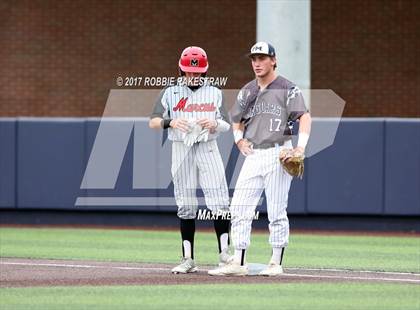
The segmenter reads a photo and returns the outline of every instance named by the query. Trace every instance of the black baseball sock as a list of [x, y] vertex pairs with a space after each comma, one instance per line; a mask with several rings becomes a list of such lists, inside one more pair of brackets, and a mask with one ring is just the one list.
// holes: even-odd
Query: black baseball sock
[[282, 265], [283, 257], [285, 248], [284, 247], [282, 248], [273, 248], [272, 251], [272, 256], [271, 261], [277, 264]]
[[[218, 244], [219, 253], [221, 253], [223, 248], [227, 247], [230, 243], [229, 236], [230, 220], [222, 219], [217, 219], [215, 220], [214, 221], [214, 228], [216, 233]], [[228, 239], [226, 241], [225, 237], [226, 238]], [[228, 234], [226, 235], [223, 234]], [[223, 242], [224, 244], [221, 243]]]
[[191, 248], [191, 258], [194, 259], [194, 245], [195, 225], [195, 219], [180, 219], [180, 228], [182, 240], [182, 249], [183, 257], [185, 257], [184, 241], [189, 241]]
[[282, 248], [281, 253], [280, 261], [280, 265], [282, 265], [283, 258], [284, 252], [284, 248]]
[[235, 249], [234, 256], [234, 260], [242, 266], [245, 265], [246, 259], [246, 250], [244, 249]]

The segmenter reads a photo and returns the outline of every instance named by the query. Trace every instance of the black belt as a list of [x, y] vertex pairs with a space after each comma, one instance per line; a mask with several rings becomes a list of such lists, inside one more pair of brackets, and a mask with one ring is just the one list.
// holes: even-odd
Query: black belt
[[280, 146], [284, 144], [284, 142], [280, 142], [282, 143], [264, 143], [257, 145], [253, 145], [253, 149], [266, 149], [274, 147], [276, 147], [276, 145]]

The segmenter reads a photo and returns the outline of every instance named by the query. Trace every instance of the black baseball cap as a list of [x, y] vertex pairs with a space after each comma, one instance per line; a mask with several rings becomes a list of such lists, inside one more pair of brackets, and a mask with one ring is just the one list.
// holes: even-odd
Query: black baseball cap
[[271, 57], [275, 57], [276, 55], [274, 47], [270, 44], [266, 42], [258, 42], [252, 46], [250, 52], [247, 56], [250, 57], [250, 56], [258, 54], [267, 55]]

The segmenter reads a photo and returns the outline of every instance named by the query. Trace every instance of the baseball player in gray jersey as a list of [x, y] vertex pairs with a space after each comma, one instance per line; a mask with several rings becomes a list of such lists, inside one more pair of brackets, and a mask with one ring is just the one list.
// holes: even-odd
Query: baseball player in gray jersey
[[[292, 178], [283, 168], [279, 159], [281, 150], [287, 148], [293, 148], [291, 141], [291, 123], [299, 120], [299, 129], [298, 146], [291, 152], [297, 155], [303, 155], [310, 134], [311, 118], [304, 103], [303, 97], [298, 87], [288, 80], [275, 74], [276, 62], [276, 55], [273, 46], [265, 42], [258, 42], [252, 47], [249, 55], [256, 78], [244, 86], [239, 93], [231, 114], [235, 141], [241, 153], [246, 157], [237, 181], [231, 205], [231, 232], [235, 253], [232, 260], [225, 266], [209, 271], [209, 275], [247, 275], [246, 251], [250, 244], [251, 226], [254, 213], [263, 190], [266, 194], [270, 236], [269, 241], [272, 247], [272, 256], [267, 268], [259, 273], [264, 276], [275, 276], [283, 273], [282, 264], [284, 249], [288, 244], [289, 232], [289, 224], [286, 211], [288, 198], [288, 194]], [[280, 158], [284, 161], [288, 158]]]
[[[199, 183], [204, 193], [207, 207], [214, 213], [218, 214], [229, 211], [229, 194], [222, 160], [216, 140], [219, 133], [230, 130], [230, 121], [225, 109], [222, 91], [218, 88], [205, 83], [205, 79], [196, 80], [204, 77], [208, 68], [208, 60], [205, 51], [201, 48], [192, 46], [187, 48], [182, 52], [179, 62], [180, 75], [184, 77], [183, 81], [173, 86], [163, 89], [155, 105], [149, 125], [151, 128], [169, 130], [168, 137], [172, 142], [172, 163], [171, 172], [173, 179], [175, 200], [178, 207], [177, 215], [180, 219], [180, 226], [183, 258], [180, 264], [172, 269], [172, 273], [185, 273], [196, 272], [197, 268], [194, 259], [194, 248], [195, 220], [198, 208], [196, 193], [197, 184]], [[219, 215], [214, 222], [214, 226], [218, 241], [219, 255], [219, 266], [228, 262], [229, 231], [230, 221]]]

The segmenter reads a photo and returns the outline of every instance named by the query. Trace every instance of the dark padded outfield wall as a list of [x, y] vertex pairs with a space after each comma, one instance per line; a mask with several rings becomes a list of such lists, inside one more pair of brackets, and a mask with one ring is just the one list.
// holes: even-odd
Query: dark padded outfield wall
[[333, 145], [325, 150], [309, 158], [308, 187], [308, 193], [307, 200], [309, 213], [350, 214], [381, 214], [383, 201], [383, 157], [384, 119], [348, 119], [341, 122]]
[[0, 208], [4, 207], [8, 208], [15, 207], [15, 193], [16, 177], [15, 173], [16, 159], [16, 120], [12, 118], [2, 118], [0, 121]]
[[386, 160], [385, 167], [385, 198], [384, 213], [392, 215], [420, 215], [420, 120], [407, 120], [391, 119], [386, 122], [386, 139], [385, 156]]
[[74, 208], [75, 197], [81, 194], [80, 183], [85, 164], [84, 159], [84, 141], [85, 123], [84, 119], [72, 118], [65, 119], [21, 118], [18, 122], [18, 134], [17, 138], [18, 148], [17, 161], [18, 195], [17, 208]]
[[[101, 124], [101, 118], [89, 118], [86, 123], [86, 151], [85, 156], [86, 162], [90, 161], [86, 171], [87, 198], [91, 199], [107, 201], [113, 205], [106, 206], [92, 205], [78, 207], [82, 210], [110, 209], [115, 210], [160, 210], [158, 199], [161, 191], [157, 187], [163, 173], [167, 173], [168, 182], [170, 183], [170, 143], [166, 147], [166, 153], [162, 153], [161, 149], [162, 139], [162, 133], [149, 129], [147, 119], [132, 120], [124, 119], [105, 120]], [[113, 203], [107, 198], [117, 198]], [[164, 154], [167, 158], [162, 161]], [[137, 198], [145, 198], [140, 200]]]
[[[110, 148], [105, 151], [113, 155], [107, 160], [102, 149], [93, 164], [102, 173], [115, 169], [112, 173], [94, 181], [88, 179], [86, 189], [80, 189], [88, 162], [91, 157], [94, 144], [98, 143], [99, 118], [0, 118], [0, 208], [40, 208], [78, 210], [114, 210], [175, 211], [170, 171], [171, 155], [171, 143], [167, 141], [162, 147], [162, 133], [148, 128], [147, 118], [130, 122], [114, 122], [102, 143]], [[420, 138], [420, 119], [378, 119], [349, 118], [342, 119], [333, 145], [307, 159], [304, 180], [294, 180], [289, 195], [289, 213], [296, 215], [304, 214], [393, 215], [420, 215]], [[232, 138], [228, 133], [220, 136], [219, 146], [226, 167], [228, 183], [232, 193], [243, 159], [232, 145]], [[126, 198], [131, 202], [133, 197], [136, 202], [127, 204], [110, 203], [75, 207], [77, 197], [100, 198]], [[317, 121], [316, 126], [329, 126], [328, 120]], [[265, 202], [257, 209], [263, 213], [266, 209]]]
[[[100, 123], [100, 119], [89, 119], [86, 124], [86, 151], [85, 156], [87, 161], [91, 157], [90, 163], [94, 165], [91, 171], [87, 170], [93, 177], [89, 178], [87, 182], [88, 187], [87, 191], [89, 197], [96, 197], [101, 195], [106, 196], [114, 194], [114, 196], [126, 196], [132, 193], [133, 145], [133, 134], [134, 122], [121, 120], [107, 121]], [[94, 143], [98, 151], [92, 154]], [[111, 173], [116, 169], [117, 174]], [[100, 179], [101, 173], [104, 177]], [[98, 130], [101, 125], [101, 130]], [[99, 137], [100, 133], [103, 136]]]
[[[289, 201], [287, 210], [289, 214], [303, 214], [307, 212], [306, 207], [306, 187], [308, 175], [306, 173], [302, 180], [298, 179], [295, 179], [292, 181], [291, 188], [289, 192]], [[308, 160], [305, 164], [305, 169], [309, 172]]]

